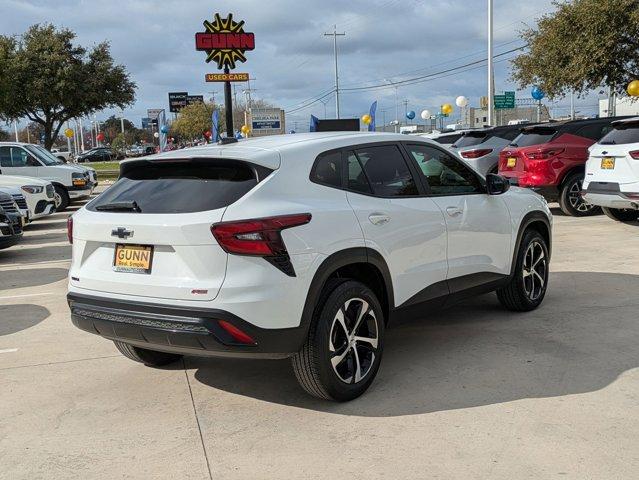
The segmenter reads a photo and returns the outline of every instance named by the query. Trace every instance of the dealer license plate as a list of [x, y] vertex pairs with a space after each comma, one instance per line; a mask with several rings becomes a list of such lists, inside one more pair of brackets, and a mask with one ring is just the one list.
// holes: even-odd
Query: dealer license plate
[[115, 271], [127, 273], [135, 273], [148, 274], [151, 272], [153, 256], [153, 246], [116, 244], [113, 268]]
[[601, 169], [611, 170], [615, 168], [615, 158], [609, 157], [605, 157], [601, 159]]

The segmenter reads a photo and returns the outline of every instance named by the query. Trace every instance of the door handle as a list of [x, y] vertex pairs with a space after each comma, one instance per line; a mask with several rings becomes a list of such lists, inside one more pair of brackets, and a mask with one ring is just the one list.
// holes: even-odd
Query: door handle
[[390, 221], [390, 217], [386, 214], [380, 213], [373, 213], [368, 216], [370, 222], [375, 225], [382, 225], [387, 223]]
[[456, 207], [447, 207], [446, 210], [447, 214], [452, 217], [455, 217], [463, 213], [463, 209]]

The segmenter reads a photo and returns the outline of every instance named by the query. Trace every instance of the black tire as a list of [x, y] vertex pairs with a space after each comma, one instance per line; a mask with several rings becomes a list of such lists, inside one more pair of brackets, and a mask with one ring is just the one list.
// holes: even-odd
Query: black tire
[[631, 209], [615, 209], [606, 207], [602, 207], [604, 214], [610, 218], [616, 221], [623, 222], [631, 222], [639, 220], [639, 211]]
[[[514, 274], [508, 285], [496, 291], [500, 303], [509, 310], [522, 312], [534, 310], [541, 304], [547, 290], [549, 273], [549, 256], [546, 241], [539, 232], [529, 229], [523, 235], [517, 256], [517, 260]], [[540, 254], [543, 256], [535, 268], [533, 263], [538, 259]], [[532, 260], [530, 260], [529, 253], [532, 246]], [[526, 271], [526, 264], [529, 269]], [[537, 289], [534, 287], [537, 282]]]
[[[382, 358], [385, 320], [382, 308], [376, 296], [370, 288], [360, 282], [348, 279], [328, 281], [317, 304], [307, 340], [301, 350], [292, 357], [292, 365], [297, 379], [304, 390], [315, 397], [336, 401], [347, 401], [357, 398], [366, 391], [375, 378]], [[364, 305], [362, 301], [368, 304], [367, 312], [361, 319], [359, 325], [355, 328], [358, 315]], [[344, 323], [337, 320], [339, 311], [343, 312]], [[331, 358], [341, 358], [334, 368]], [[358, 338], [369, 338], [370, 341], [355, 340], [356, 333]], [[361, 377], [357, 381], [357, 371]], [[349, 328], [356, 331], [348, 333]]]
[[149, 366], [157, 367], [167, 365], [175, 362], [181, 359], [182, 355], [156, 351], [146, 349], [138, 347], [118, 341], [113, 341], [118, 350], [126, 357], [132, 360], [143, 364]]
[[583, 199], [580, 194], [585, 174], [577, 172], [570, 175], [563, 183], [559, 195], [559, 204], [561, 209], [564, 214], [575, 217], [584, 217], [599, 214], [601, 211], [600, 207], [590, 204]]
[[68, 194], [65, 188], [64, 188], [59, 185], [54, 185], [54, 189], [56, 194], [60, 195], [61, 202], [57, 209], [58, 212], [63, 211], [68, 207], [70, 203], [70, 199]]

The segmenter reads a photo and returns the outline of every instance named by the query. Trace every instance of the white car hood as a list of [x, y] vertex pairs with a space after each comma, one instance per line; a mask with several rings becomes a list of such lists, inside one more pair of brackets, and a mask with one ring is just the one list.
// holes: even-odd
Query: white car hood
[[5, 186], [16, 186], [20, 187], [26, 185], [34, 185], [46, 187], [50, 182], [45, 180], [40, 179], [31, 177], [18, 176], [0, 175], [0, 187]]

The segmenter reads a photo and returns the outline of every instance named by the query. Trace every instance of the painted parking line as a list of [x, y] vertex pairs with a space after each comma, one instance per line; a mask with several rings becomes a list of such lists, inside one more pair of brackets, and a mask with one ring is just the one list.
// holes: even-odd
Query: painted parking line
[[0, 354], [9, 353], [13, 353], [18, 351], [18, 348], [14, 348], [10, 349], [4, 349], [0, 350]]

